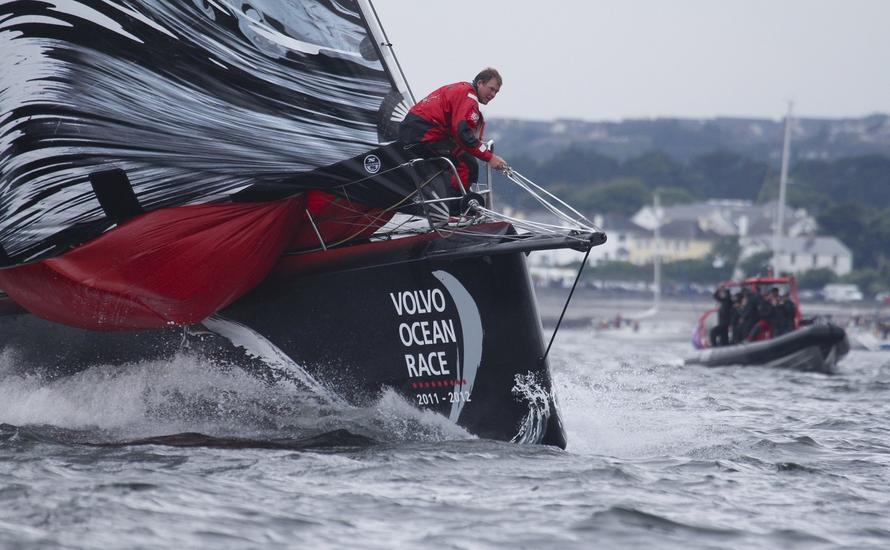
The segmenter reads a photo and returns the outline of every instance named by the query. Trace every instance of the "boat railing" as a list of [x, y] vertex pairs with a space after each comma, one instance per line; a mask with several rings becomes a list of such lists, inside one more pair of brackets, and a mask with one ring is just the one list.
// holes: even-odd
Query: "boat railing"
[[[493, 184], [493, 175], [491, 166], [486, 163], [486, 174], [485, 181], [472, 182], [469, 191], [462, 185], [457, 186], [461, 196], [447, 197], [439, 197], [432, 199], [426, 199], [422, 188], [429, 182], [417, 183], [418, 195], [424, 203], [430, 204], [459, 202], [466, 200], [467, 195], [479, 195], [470, 198], [478, 201], [478, 197], [483, 198], [485, 202], [478, 205], [488, 208], [493, 208], [492, 194]], [[447, 169], [456, 180], [460, 181], [459, 172], [451, 159], [444, 156], [421, 158], [411, 160], [406, 164], [411, 167], [421, 163], [444, 163]], [[494, 151], [494, 140], [489, 140], [485, 145], [489, 150]]]
[[[486, 178], [484, 182], [481, 181], [474, 184], [472, 190], [485, 198], [486, 202], [485, 206], [489, 208], [494, 208], [493, 204], [493, 170], [490, 164], [486, 163]], [[494, 140], [490, 140], [486, 142], [486, 146], [493, 154], [495, 147]]]
[[[448, 196], [452, 189], [451, 180], [441, 185], [443, 178], [461, 181], [455, 163], [446, 156], [412, 159], [389, 170], [404, 169], [417, 170], [418, 166], [428, 164], [438, 165], [441, 169], [433, 173], [414, 178], [416, 189], [413, 201], [431, 230], [438, 231], [444, 228], [454, 231], [463, 226], [491, 222], [506, 222], [512, 225], [516, 231], [515, 239], [542, 238], [554, 238], [567, 243], [563, 246], [585, 251], [605, 241], [605, 233], [577, 210], [555, 195], [509, 166], [501, 172], [504, 178], [534, 200], [550, 219], [543, 221], [532, 219], [495, 210], [492, 206], [493, 184], [494, 179], [491, 167], [487, 167], [484, 181], [476, 182], [468, 189], [458, 184], [459, 194]], [[398, 222], [396, 229], [409, 226], [404, 222]], [[384, 229], [384, 234], [392, 234], [393, 227]], [[486, 146], [494, 147], [493, 141], [489, 141]], [[496, 237], [502, 240], [503, 234]]]
[[710, 339], [710, 331], [716, 324], [718, 308], [711, 308], [706, 311], [700, 316], [692, 335], [692, 344], [695, 349], [704, 349], [712, 347]]
[[[544, 209], [565, 225], [543, 224], [512, 218], [508, 220], [523, 225], [531, 225], [537, 228], [568, 228], [586, 231], [600, 231], [589, 219], [558, 197], [509, 166], [503, 172], [505, 178], [533, 197]], [[489, 164], [486, 170], [486, 182], [475, 182], [469, 192], [462, 185], [458, 186], [461, 195], [456, 197], [446, 197], [431, 199], [425, 199], [421, 188], [428, 182], [418, 183], [419, 196], [424, 203], [449, 203], [476, 199], [476, 203], [471, 205], [476, 209], [495, 217], [504, 217], [492, 209], [493, 175]], [[430, 162], [443, 162], [456, 180], [460, 182], [460, 177], [454, 163], [448, 157], [430, 157], [410, 160], [408, 165], [413, 166], [419, 163]], [[493, 150], [494, 146], [493, 140], [489, 140], [486, 145]], [[483, 201], [479, 202], [477, 197], [483, 197]]]
[[[449, 206], [455, 203], [460, 203], [464, 215], [486, 201], [481, 195], [467, 192], [463, 185], [458, 185], [460, 196], [440, 197], [436, 195], [432, 198], [428, 198], [425, 189], [440, 174], [435, 174], [426, 181], [416, 180], [416, 188], [418, 201], [431, 228], [435, 229], [442, 219], [442, 215], [438, 215], [430, 210], [429, 206], [442, 204]], [[456, 178], [456, 182], [460, 180], [459, 172], [450, 158], [444, 157], [417, 158], [410, 161], [406, 164], [411, 167], [424, 163], [442, 163], [446, 165], [445, 171], [450, 172], [452, 177]]]

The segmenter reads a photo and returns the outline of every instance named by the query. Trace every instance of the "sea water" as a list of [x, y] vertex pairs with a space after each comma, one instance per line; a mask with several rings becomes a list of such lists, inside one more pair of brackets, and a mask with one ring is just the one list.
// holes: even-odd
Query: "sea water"
[[479, 440], [437, 415], [420, 411], [394, 393], [384, 393], [376, 403], [359, 409], [284, 382], [272, 386], [236, 369], [224, 370], [186, 352], [171, 362], [143, 362], [116, 368], [95, 368], [70, 377], [54, 378], [19, 369], [13, 352], [0, 358], [0, 548], [458, 548], [890, 548], [890, 352], [851, 352], [835, 376], [751, 367], [708, 368], [682, 365], [681, 357], [690, 351], [687, 340], [647, 339], [645, 325], [638, 335], [615, 337], [582, 326], [559, 331], [551, 355], [556, 394], [568, 434], [568, 450]]

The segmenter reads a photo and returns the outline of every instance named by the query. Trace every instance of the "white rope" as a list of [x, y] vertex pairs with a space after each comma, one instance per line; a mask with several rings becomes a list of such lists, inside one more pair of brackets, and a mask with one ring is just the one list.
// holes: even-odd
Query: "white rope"
[[[578, 220], [570, 220], [588, 231], [596, 231], [598, 230], [592, 222], [571, 206], [563, 201], [559, 198], [521, 174], [509, 167], [505, 171], [505, 176], [512, 181], [531, 192], [528, 186], [532, 186], [541, 191], [577, 216], [588, 225], [583, 224]], [[522, 180], [527, 186], [522, 185], [516, 180]], [[552, 206], [541, 198], [542, 203]], [[536, 196], [538, 194], [532, 193]]]
[[[487, 216], [511, 223], [515, 228], [527, 229], [532, 233], [543, 235], [561, 236], [567, 239], [575, 240], [580, 243], [586, 243], [590, 239], [573, 234], [576, 230], [562, 226], [547, 224], [514, 218], [507, 216], [488, 210], [482, 210]], [[518, 239], [527, 238], [522, 235], [517, 235]]]
[[[507, 167], [504, 174], [507, 179], [527, 193], [565, 225], [527, 220], [495, 211], [473, 202], [455, 219], [449, 219], [441, 199], [433, 192], [434, 199], [415, 201], [416, 206], [425, 210], [425, 215], [407, 215], [393, 226], [387, 227], [389, 222], [385, 222], [371, 238], [376, 240], [423, 234], [433, 231], [447, 238], [456, 235], [461, 235], [493, 239], [501, 241], [517, 241], [529, 238], [528, 233], [540, 236], [559, 236], [582, 243], [589, 241], [589, 233], [602, 232], [593, 223], [572, 207], [545, 189], [511, 168]], [[423, 199], [423, 192], [431, 182], [444, 171], [440, 170], [418, 185], [418, 189], [375, 216], [369, 216], [369, 212], [353, 207], [350, 200], [345, 204], [339, 204], [340, 208], [356, 216], [355, 220], [338, 222], [343, 226], [354, 227], [360, 231], [368, 228], [380, 219], [382, 215], [397, 209], [418, 195]], [[516, 230], [528, 232], [514, 235], [483, 232], [473, 226], [492, 222], [503, 222], [511, 224]], [[387, 170], [410, 169], [419, 161], [415, 160]], [[425, 223], [430, 223], [427, 227], [410, 227], [411, 224]], [[427, 208], [434, 209], [439, 216], [429, 217], [431, 213]], [[350, 240], [347, 238], [331, 245], [335, 246]], [[360, 223], [359, 220], [371, 218], [369, 222]], [[577, 233], [588, 233], [587, 239]], [[562, 210], [567, 209], [574, 217]], [[560, 206], [554, 205], [549, 198]]]

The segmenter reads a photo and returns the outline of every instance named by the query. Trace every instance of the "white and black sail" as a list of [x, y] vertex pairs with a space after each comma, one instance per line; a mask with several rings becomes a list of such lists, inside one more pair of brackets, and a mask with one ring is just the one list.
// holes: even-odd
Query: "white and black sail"
[[[409, 93], [367, 0], [58, 0], [51, 2], [0, 0], [0, 268], [56, 256], [104, 233], [132, 214], [170, 207], [229, 201], [234, 196], [279, 196], [313, 188], [341, 192], [343, 186], [362, 179], [348, 190], [349, 196], [379, 207], [390, 200], [386, 190], [398, 194], [401, 181], [386, 181], [387, 170], [401, 159], [399, 151], [384, 149], [373, 169], [381, 174], [371, 186], [366, 180], [369, 171], [362, 161], [366, 153], [394, 139], [398, 121], [407, 109]], [[326, 167], [337, 167], [334, 178], [325, 174]]]

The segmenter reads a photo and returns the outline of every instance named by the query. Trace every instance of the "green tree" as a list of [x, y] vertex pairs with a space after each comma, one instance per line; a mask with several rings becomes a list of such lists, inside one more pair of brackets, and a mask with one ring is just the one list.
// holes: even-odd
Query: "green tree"
[[682, 188], [684, 179], [683, 173], [684, 167], [663, 152], [653, 151], [631, 158], [621, 164], [620, 172], [623, 176], [638, 179], [651, 188], [660, 187], [667, 187]]
[[744, 260], [742, 260], [739, 267], [744, 272], [746, 277], [758, 276], [767, 273], [770, 267], [772, 258], [772, 251], [764, 251], [752, 255]]
[[597, 182], [605, 182], [618, 176], [619, 162], [615, 159], [594, 151], [588, 151], [575, 147], [570, 147], [561, 151], [546, 161], [538, 165], [534, 173], [544, 182], [582, 183]]
[[581, 205], [586, 209], [606, 212], [617, 213], [625, 216], [629, 216], [638, 211], [643, 205], [648, 203], [651, 195], [650, 191], [641, 180], [627, 178], [618, 178], [603, 185], [592, 188], [586, 203]]
[[856, 284], [867, 295], [872, 296], [880, 292], [885, 292], [890, 290], [890, 268], [879, 269], [869, 268], [854, 271], [842, 278], [844, 282]]
[[730, 266], [730, 270], [738, 261], [741, 249], [738, 240], [735, 236], [725, 236], [719, 238], [714, 244], [711, 254], [709, 256], [709, 261], [713, 264]]
[[590, 278], [610, 280], [647, 281], [651, 280], [653, 271], [651, 266], [640, 266], [622, 261], [611, 261], [602, 263], [589, 269]]
[[713, 261], [706, 259], [691, 259], [671, 262], [663, 264], [663, 271], [664, 277], [668, 282], [696, 283], [707, 285], [714, 284], [731, 278], [733, 268], [731, 264], [725, 264], [720, 267], [715, 267]]
[[[791, 176], [786, 189], [786, 204], [793, 207], [806, 209], [810, 213], [815, 215], [832, 206], [836, 201], [830, 196], [805, 184], [798, 184]], [[756, 199], [757, 204], [778, 200], [779, 194], [779, 174], [775, 173], [768, 176]]]
[[854, 256], [854, 269], [871, 268], [881, 270], [890, 263], [890, 207], [879, 210], [857, 201], [849, 201], [828, 208], [817, 217], [821, 233], [834, 236], [846, 244], [851, 250]]
[[690, 163], [685, 177], [686, 181], [686, 186], [693, 195], [700, 197], [715, 197], [754, 200], [758, 195], [767, 175], [769, 168], [766, 163], [757, 162], [738, 154], [726, 151], [718, 151], [694, 158]]
[[814, 290], [821, 290], [824, 286], [837, 280], [837, 276], [831, 269], [825, 268], [819, 268], [806, 271], [797, 276], [798, 285], [801, 289]]
[[890, 156], [876, 155], [868, 155], [850, 158], [842, 158], [831, 161], [813, 160], [803, 161], [796, 164], [793, 171], [795, 183], [836, 199], [840, 197], [882, 208], [890, 207]]
[[858, 243], [859, 247], [858, 252], [865, 256], [862, 262], [857, 261], [857, 265], [882, 270], [890, 269], [890, 207], [882, 211], [874, 212], [867, 222], [862, 236]]
[[695, 202], [696, 198], [686, 189], [679, 187], [662, 187], [658, 186], [655, 190], [659, 195], [662, 206], [671, 206], [681, 204], [687, 204]]
[[880, 261], [875, 258], [886, 245], [881, 243], [882, 225], [871, 209], [861, 203], [848, 201], [831, 207], [822, 212], [817, 218], [821, 233], [834, 236], [847, 245], [852, 251], [855, 263], [854, 267], [876, 267]]

